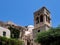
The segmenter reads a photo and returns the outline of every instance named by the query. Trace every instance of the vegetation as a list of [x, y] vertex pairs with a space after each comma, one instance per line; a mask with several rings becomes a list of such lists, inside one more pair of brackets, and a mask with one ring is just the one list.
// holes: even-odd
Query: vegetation
[[23, 41], [14, 39], [9, 39], [5, 37], [0, 37], [0, 45], [23, 45]]
[[49, 29], [48, 31], [40, 32], [37, 34], [35, 41], [36, 41], [41, 44], [44, 45], [60, 45], [60, 26], [58, 27]]
[[11, 33], [11, 38], [13, 38], [18, 39], [20, 34], [20, 30], [12, 27], [11, 26], [7, 29], [9, 29]]

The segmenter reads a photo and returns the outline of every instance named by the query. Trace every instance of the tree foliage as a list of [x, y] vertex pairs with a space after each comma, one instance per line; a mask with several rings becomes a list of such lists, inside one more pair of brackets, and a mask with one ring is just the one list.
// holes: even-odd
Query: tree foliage
[[13, 38], [18, 39], [20, 34], [20, 30], [12, 27], [11, 26], [7, 29], [9, 29], [11, 33], [11, 38]]
[[35, 41], [37, 41], [37, 42], [42, 44], [43, 45], [48, 45], [46, 44], [51, 45], [60, 45], [60, 27], [55, 27], [57, 28], [52, 28], [47, 31], [41, 32], [37, 34]]
[[0, 37], [0, 45], [23, 45], [23, 41], [14, 39], [10, 39], [5, 37]]

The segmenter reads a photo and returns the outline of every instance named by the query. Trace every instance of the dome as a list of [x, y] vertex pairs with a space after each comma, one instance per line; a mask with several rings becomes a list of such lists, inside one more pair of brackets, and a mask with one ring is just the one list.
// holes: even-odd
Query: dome
[[29, 25], [28, 28], [31, 27], [35, 27], [33, 25]]

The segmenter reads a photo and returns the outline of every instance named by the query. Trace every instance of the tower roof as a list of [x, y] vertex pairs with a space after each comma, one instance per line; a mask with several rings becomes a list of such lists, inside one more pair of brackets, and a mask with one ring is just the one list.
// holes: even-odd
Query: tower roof
[[33, 13], [36, 13], [40, 11], [46, 9], [50, 14], [50, 12], [44, 5], [43, 7], [39, 9], [35, 12]]
[[44, 6], [39, 10], [44, 9], [46, 9], [50, 14], [50, 11]]

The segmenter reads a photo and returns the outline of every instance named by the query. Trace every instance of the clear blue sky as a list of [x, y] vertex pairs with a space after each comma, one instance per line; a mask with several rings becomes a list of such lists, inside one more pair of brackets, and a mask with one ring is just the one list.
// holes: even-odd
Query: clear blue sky
[[33, 12], [34, 12], [44, 6], [46, 6], [49, 11], [50, 9], [52, 21], [52, 26], [54, 27], [60, 24], [60, 0], [0, 0], [0, 20], [6, 22], [7, 21], [11, 21], [19, 25], [25, 26], [26, 25], [32, 24], [33, 25], [34, 24], [33, 19]]

